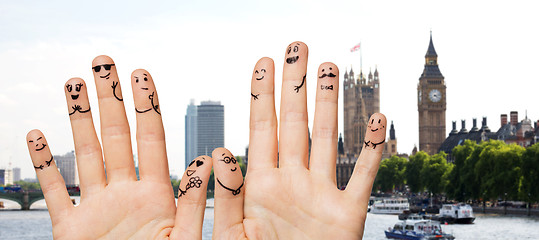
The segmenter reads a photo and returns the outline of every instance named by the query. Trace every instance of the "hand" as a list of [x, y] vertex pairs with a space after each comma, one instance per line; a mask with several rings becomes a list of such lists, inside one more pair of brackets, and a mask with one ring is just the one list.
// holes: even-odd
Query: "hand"
[[376, 112], [369, 120], [364, 146], [346, 190], [341, 191], [336, 186], [337, 125], [339, 81], [339, 71], [334, 63], [323, 63], [319, 67], [311, 153], [309, 158], [306, 83], [306, 75], [308, 48], [304, 43], [295, 42], [287, 47], [283, 73], [280, 114], [280, 125], [278, 129], [274, 100], [274, 64], [271, 58], [261, 58], [254, 68], [251, 86], [251, 95], [256, 95], [251, 102], [249, 160], [244, 187], [240, 171], [235, 170], [239, 164], [229, 160], [233, 155], [225, 149], [218, 149], [213, 152], [214, 169], [217, 182], [215, 191], [214, 236], [219, 239], [358, 239], [362, 237], [372, 185], [378, 169], [386, 133], [386, 117], [382, 114]]
[[[147, 71], [140, 69], [134, 71], [131, 80], [136, 111], [138, 154], [140, 177], [138, 182], [135, 170], [131, 142], [130, 130], [125, 111], [121, 89], [114, 62], [107, 56], [97, 56], [92, 63], [100, 110], [102, 149], [98, 140], [93, 123], [85, 81], [79, 78], [70, 79], [66, 84], [65, 91], [73, 135], [80, 182], [81, 198], [80, 206], [74, 207], [71, 202], [63, 180], [56, 166], [44, 135], [38, 130], [31, 130], [27, 136], [28, 147], [51, 216], [54, 239], [201, 239], [202, 226], [206, 197], [206, 188], [212, 166], [211, 158], [203, 156], [198, 158], [188, 167], [180, 186], [182, 193], [176, 209], [173, 191], [169, 177], [164, 131], [155, 87], [151, 76]], [[103, 154], [106, 171], [103, 164]]]

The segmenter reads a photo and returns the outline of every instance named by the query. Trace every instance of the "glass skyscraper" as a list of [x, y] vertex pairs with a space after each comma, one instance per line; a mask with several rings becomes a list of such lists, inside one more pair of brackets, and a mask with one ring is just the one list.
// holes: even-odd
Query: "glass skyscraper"
[[185, 117], [185, 168], [187, 168], [189, 163], [195, 158], [197, 157], [197, 107], [194, 103], [194, 99], [193, 98], [188, 106]]
[[203, 155], [211, 156], [212, 151], [216, 148], [220, 147], [224, 147], [224, 106], [218, 101], [202, 101], [200, 105], [196, 106], [195, 107], [193, 99], [187, 109], [187, 112], [185, 118], [185, 134], [186, 155], [185, 164], [186, 168], [191, 161], [198, 156]]

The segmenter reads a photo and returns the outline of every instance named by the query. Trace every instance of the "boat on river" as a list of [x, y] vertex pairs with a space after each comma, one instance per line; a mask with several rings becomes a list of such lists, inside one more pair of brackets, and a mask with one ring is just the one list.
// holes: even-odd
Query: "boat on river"
[[446, 204], [442, 205], [437, 216], [433, 216], [431, 219], [450, 224], [454, 223], [469, 224], [473, 223], [475, 219], [473, 212], [473, 210], [471, 206], [467, 204], [459, 203], [461, 204]]
[[434, 239], [439, 240], [451, 240], [456, 238], [452, 234], [444, 233], [439, 222], [432, 220], [427, 220], [423, 219], [419, 216], [411, 216], [406, 220], [397, 222], [394, 227], [384, 231], [387, 238], [398, 239], [423, 240], [430, 240]]
[[409, 210], [410, 206], [407, 198], [379, 198], [381, 199], [376, 199], [372, 205], [370, 207], [370, 211], [371, 213], [380, 214], [400, 214], [404, 212]]

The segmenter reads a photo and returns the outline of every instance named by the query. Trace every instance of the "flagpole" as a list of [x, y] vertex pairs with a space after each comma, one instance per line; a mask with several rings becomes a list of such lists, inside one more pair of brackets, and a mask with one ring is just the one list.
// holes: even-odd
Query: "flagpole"
[[362, 73], [362, 51], [361, 40], [359, 45], [360, 47], [359, 51], [360, 49], [360, 73]]

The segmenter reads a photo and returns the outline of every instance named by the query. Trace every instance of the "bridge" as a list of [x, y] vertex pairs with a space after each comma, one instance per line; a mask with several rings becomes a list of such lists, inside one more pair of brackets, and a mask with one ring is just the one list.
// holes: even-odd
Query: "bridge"
[[[6, 192], [4, 193], [0, 192], [0, 199], [5, 199], [14, 201], [20, 204], [21, 208], [21, 210], [29, 210], [31, 205], [35, 202], [39, 200], [44, 199], [43, 193], [40, 191], [34, 191], [30, 192], [26, 191], [21, 191], [17, 192]], [[80, 196], [80, 191], [68, 191], [69, 195], [72, 196]]]
[[[40, 191], [30, 191], [32, 192], [25, 191], [16, 192], [4, 193], [0, 192], [0, 199], [5, 199], [15, 201], [21, 205], [21, 210], [29, 210], [30, 206], [35, 202], [39, 200], [44, 199], [43, 193]], [[80, 191], [68, 191], [69, 196], [80, 196]], [[215, 193], [208, 191], [206, 196], [209, 198], [213, 198]], [[178, 188], [174, 188], [174, 195], [177, 199], [178, 193]]]

